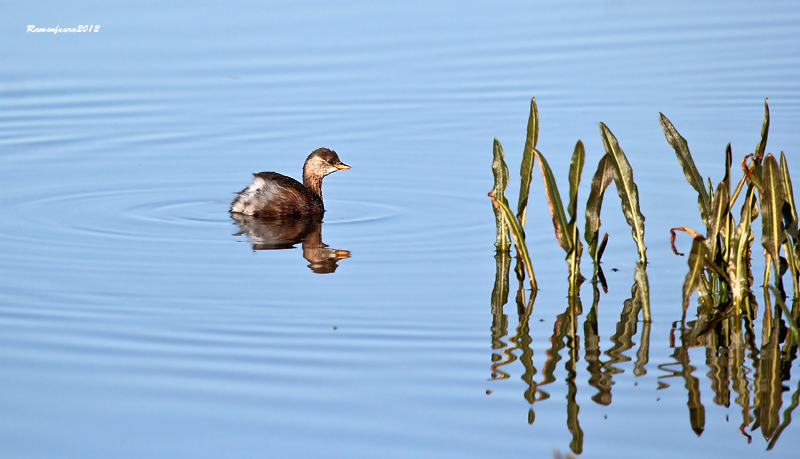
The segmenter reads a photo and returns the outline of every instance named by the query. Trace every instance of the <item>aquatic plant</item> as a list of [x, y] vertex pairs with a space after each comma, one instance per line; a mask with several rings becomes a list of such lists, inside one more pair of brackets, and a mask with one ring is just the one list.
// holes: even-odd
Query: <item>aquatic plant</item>
[[[492, 201], [496, 218], [497, 230], [497, 238], [495, 245], [499, 251], [507, 251], [510, 246], [508, 239], [509, 231], [512, 235], [519, 259], [527, 270], [532, 289], [537, 290], [535, 278], [525, 242], [522, 228], [513, 215], [504, 196], [504, 191], [508, 183], [508, 170], [504, 160], [502, 147], [496, 138], [494, 144], [494, 154], [493, 169], [495, 180], [494, 188], [488, 195]], [[522, 219], [524, 223], [524, 214]]]
[[[554, 229], [556, 241], [565, 252], [569, 271], [569, 296], [579, 295], [579, 287], [584, 279], [580, 272], [580, 260], [583, 248], [577, 225], [578, 191], [586, 155], [583, 144], [580, 140], [576, 143], [571, 159], [568, 179], [569, 185], [569, 200], [566, 211], [553, 173], [545, 157], [537, 148], [539, 121], [535, 98], [532, 98], [527, 128], [526, 141], [520, 168], [520, 188], [516, 218], [503, 194], [508, 184], [508, 172], [500, 142], [494, 138], [494, 158], [492, 166], [494, 177], [494, 187], [489, 194], [495, 211], [497, 230], [496, 246], [498, 250], [508, 250], [510, 243], [507, 236], [510, 232], [518, 253], [517, 275], [521, 279], [527, 271], [532, 287], [536, 291], [536, 285], [524, 233], [527, 210], [534, 164], [538, 164], [543, 181], [545, 194]], [[592, 181], [589, 197], [586, 206], [586, 224], [584, 233], [594, 265], [593, 283], [599, 278], [605, 289], [605, 280], [599, 264], [607, 241], [608, 234], [598, 243], [601, 209], [604, 193], [610, 183], [614, 182], [621, 200], [622, 210], [631, 229], [640, 256], [635, 276], [638, 293], [644, 306], [644, 319], [650, 321], [649, 300], [646, 272], [646, 247], [644, 243], [644, 217], [639, 209], [638, 189], [633, 179], [633, 171], [617, 140], [605, 124], [601, 123], [600, 130], [605, 150]]]
[[[625, 372], [621, 364], [632, 359], [625, 354], [638, 344], [632, 372], [637, 376], [646, 375], [650, 345], [650, 322], [644, 227], [632, 170], [615, 137], [603, 123], [600, 128], [605, 151], [592, 178], [585, 211], [584, 239], [594, 264], [593, 285], [594, 300], [583, 321], [583, 346], [579, 334], [582, 305], [578, 290], [581, 280], [579, 267], [582, 244], [576, 227], [577, 195], [586, 154], [580, 140], [572, 154], [569, 173], [569, 202], [565, 209], [552, 170], [536, 144], [538, 137], [538, 113], [534, 99], [531, 103], [527, 140], [520, 170], [521, 186], [516, 216], [503, 195], [508, 184], [508, 172], [499, 140], [494, 141], [495, 186], [490, 194], [498, 223], [495, 284], [492, 293], [492, 352], [491, 379], [510, 379], [509, 365], [516, 362], [524, 369], [519, 378], [525, 383], [523, 397], [528, 403], [528, 424], [536, 420], [534, 404], [552, 398], [548, 386], [557, 381], [556, 371], [561, 364], [566, 372], [566, 426], [573, 438], [569, 445], [571, 453], [582, 454], [584, 433], [579, 422], [578, 378], [581, 347], [589, 385], [598, 391], [590, 399], [599, 405], [610, 405], [614, 375]], [[691, 362], [692, 355], [704, 355], [712, 383], [713, 403], [727, 407], [734, 403], [741, 406], [742, 421], [737, 429], [751, 442], [751, 433], [759, 428], [769, 450], [775, 445], [800, 403], [800, 385], [792, 392], [790, 405], [782, 407], [788, 370], [795, 365], [800, 337], [796, 320], [800, 315], [800, 297], [797, 291], [800, 254], [797, 213], [785, 154], [778, 158], [766, 153], [769, 113], [765, 103], [765, 120], [756, 150], [741, 160], [744, 177], [732, 187], [731, 170], [733, 162], [730, 144], [725, 150], [725, 176], [719, 184], [705, 183], [689, 153], [688, 144], [662, 113], [661, 124], [691, 186], [698, 192], [698, 207], [707, 231], [704, 236], [686, 226], [671, 229], [673, 251], [677, 232], [683, 231], [693, 237], [688, 259], [689, 269], [683, 287], [684, 319], [674, 324], [669, 338], [675, 362], [660, 364], [659, 389], [668, 388], [676, 377], [686, 389], [689, 424], [698, 437], [705, 430], [707, 412], [700, 397], [701, 381], [695, 374], [699, 365]], [[544, 364], [538, 369], [534, 364], [530, 324], [536, 285], [527, 299], [523, 283], [525, 273], [534, 277], [524, 231], [532, 172], [537, 162], [544, 182], [544, 191], [558, 244], [567, 252], [570, 290], [565, 311], [555, 318]], [[617, 188], [623, 211], [639, 253], [630, 299], [625, 300], [609, 349], [601, 350], [598, 320], [599, 287], [607, 288], [600, 263], [609, 235], [600, 236], [600, 213], [605, 192], [612, 181]], [[759, 306], [752, 289], [751, 254], [757, 217], [761, 217], [762, 244], [765, 256], [764, 294], [760, 343], [755, 326]], [[509, 251], [512, 239], [517, 250], [517, 274], [521, 284], [516, 297], [518, 324], [509, 337], [509, 317], [502, 311], [508, 300], [511, 257]], [[786, 305], [781, 277], [791, 271], [796, 294], [790, 308]], [[697, 319], [686, 322], [685, 316], [691, 294], [699, 290]], [[736, 218], [732, 212], [739, 197], [743, 201]], [[692, 347], [705, 347], [705, 354], [691, 354]], [[768, 284], [773, 272], [775, 285]]]
[[[770, 121], [768, 101], [765, 100], [765, 118], [762, 126], [761, 137], [753, 153], [744, 156], [741, 162], [743, 176], [731, 192], [732, 153], [730, 144], [726, 147], [724, 177], [715, 188], [709, 179], [707, 189], [695, 165], [686, 142], [666, 116], [659, 114], [666, 138], [675, 151], [688, 182], [698, 193], [698, 205], [706, 230], [705, 236], [687, 227], [676, 227], [671, 230], [672, 250], [682, 256], [675, 247], [676, 231], [682, 231], [692, 236], [693, 241], [688, 260], [689, 268], [683, 287], [683, 309], [685, 314], [691, 295], [699, 289], [702, 302], [715, 304], [723, 310], [732, 305], [735, 315], [749, 311], [752, 293], [753, 275], [751, 271], [752, 244], [754, 239], [752, 224], [761, 216], [761, 240], [765, 256], [764, 286], [769, 284], [771, 271], [775, 272], [775, 285], [784, 297], [782, 278], [787, 270], [791, 273], [795, 297], [799, 297], [798, 282], [800, 251], [797, 212], [785, 154], [781, 151], [780, 162], [771, 154], [766, 154], [766, 148]], [[732, 211], [737, 200], [744, 189], [744, 197], [737, 224]]]
[[[682, 256], [675, 247], [676, 230], [691, 234], [693, 239], [688, 261], [689, 269], [683, 285], [683, 318], [680, 331], [680, 346], [675, 349], [675, 357], [682, 367], [679, 374], [686, 379], [692, 428], [699, 434], [704, 429], [705, 415], [687, 349], [701, 345], [707, 348], [708, 365], [717, 381], [712, 387], [725, 389], [714, 397], [715, 403], [730, 404], [729, 387], [737, 392], [736, 402], [742, 406], [742, 421], [739, 431], [751, 440], [744, 427], [760, 428], [770, 450], [789, 423], [800, 398], [800, 386], [794, 393], [791, 404], [781, 416], [783, 369], [790, 367], [796, 357], [800, 336], [795, 319], [800, 313], [798, 301], [798, 222], [791, 181], [785, 154], [781, 151], [779, 163], [766, 149], [770, 120], [768, 103], [765, 99], [765, 116], [759, 141], [754, 152], [745, 156], [741, 162], [743, 176], [732, 192], [730, 175], [732, 160], [731, 144], [726, 146], [724, 178], [715, 188], [709, 178], [708, 191], [693, 161], [686, 141], [663, 114], [659, 116], [667, 139], [674, 149], [688, 181], [698, 193], [698, 205], [706, 230], [705, 236], [689, 228], [681, 227], [671, 229], [672, 250]], [[764, 308], [762, 322], [761, 343], [757, 345], [754, 327], [758, 305], [752, 291], [753, 277], [751, 270], [753, 223], [761, 216], [761, 240], [765, 258], [764, 289]], [[787, 270], [791, 273], [795, 298], [792, 311], [786, 306], [782, 278]], [[685, 317], [691, 295], [699, 290], [697, 319], [686, 323]], [[744, 189], [744, 197], [737, 224], [732, 212], [735, 203]], [[749, 367], [756, 370], [750, 379], [746, 356], [754, 359]], [[769, 285], [771, 271], [775, 273], [775, 285]], [[748, 387], [756, 388], [754, 394], [749, 393]]]

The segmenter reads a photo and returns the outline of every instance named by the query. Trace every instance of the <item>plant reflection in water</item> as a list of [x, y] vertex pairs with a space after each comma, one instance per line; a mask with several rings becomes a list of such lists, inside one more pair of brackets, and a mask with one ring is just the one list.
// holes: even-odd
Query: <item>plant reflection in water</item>
[[321, 234], [322, 220], [320, 216], [309, 216], [274, 218], [268, 219], [235, 213], [230, 215], [241, 230], [233, 235], [246, 235], [250, 240], [253, 250], [270, 250], [294, 248], [297, 243], [301, 244], [303, 256], [309, 263], [308, 267], [317, 274], [324, 274], [333, 273], [338, 267], [339, 260], [350, 257], [350, 251], [332, 249], [322, 242]]
[[[746, 298], [748, 314], [736, 315], [718, 313], [721, 305], [704, 303], [709, 298], [701, 298], [696, 320], [674, 326], [671, 338], [675, 362], [658, 366], [669, 374], [661, 377], [662, 381], [669, 378], [683, 377], [688, 393], [688, 404], [692, 429], [700, 436], [705, 426], [705, 410], [700, 397], [698, 379], [692, 375], [696, 367], [691, 365], [688, 348], [705, 347], [705, 363], [710, 370], [708, 374], [713, 392], [713, 403], [720, 406], [731, 407], [731, 388], [736, 394], [734, 402], [741, 407], [742, 421], [738, 430], [751, 442], [750, 432], [760, 429], [762, 437], [768, 442], [767, 449], [771, 449], [791, 420], [791, 415], [800, 400], [800, 386], [795, 388], [789, 406], [781, 413], [783, 393], [791, 389], [782, 384], [791, 380], [791, 370], [797, 356], [797, 339], [784, 320], [784, 310], [780, 294], [775, 295], [776, 304], [773, 308], [770, 292], [777, 293], [777, 288], [764, 289], [764, 306], [760, 344], [754, 329], [758, 307], [755, 296], [751, 294]], [[793, 315], [797, 315], [800, 304], [796, 299], [792, 306]]]
[[[658, 390], [669, 388], [671, 378], [682, 378], [686, 392], [690, 427], [699, 437], [705, 429], [706, 410], [700, 395], [701, 380], [690, 360], [690, 348], [704, 348], [714, 404], [728, 408], [732, 400], [741, 407], [741, 422], [737, 429], [752, 443], [751, 432], [759, 429], [770, 450], [791, 421], [791, 415], [800, 403], [800, 386], [791, 388], [786, 386], [797, 357], [797, 338], [790, 328], [786, 310], [796, 317], [800, 311], [800, 301], [794, 300], [790, 308], [785, 308], [776, 287], [765, 289], [760, 338], [754, 326], [759, 308], [754, 295], [747, 297], [747, 314], [730, 314], [723, 311], [734, 309], [711, 303], [711, 298], [701, 297], [696, 320], [687, 322], [675, 321], [669, 342], [674, 362], [657, 365], [660, 372]], [[518, 324], [512, 336], [508, 336], [509, 320], [503, 309], [508, 300], [511, 255], [499, 249], [495, 256], [497, 270], [491, 300], [492, 332], [491, 381], [511, 378], [510, 365], [518, 360], [522, 367], [521, 379], [528, 385], [522, 395], [529, 404], [528, 421], [532, 425], [535, 419], [534, 403], [551, 398], [545, 387], [557, 381], [555, 375], [559, 362], [565, 357], [567, 396], [567, 427], [572, 435], [570, 450], [578, 455], [583, 452], [583, 431], [579, 425], [576, 381], [579, 377], [576, 365], [580, 359], [579, 317], [582, 313], [581, 299], [576, 296], [568, 297], [566, 310], [555, 318], [550, 344], [541, 372], [534, 366], [529, 320], [537, 294], [526, 291], [521, 281], [516, 297]], [[603, 407], [612, 404], [613, 377], [624, 372], [621, 365], [634, 359], [629, 352], [636, 347], [633, 374], [638, 377], [648, 373], [651, 322], [641, 321], [642, 301], [634, 281], [631, 297], [624, 302], [609, 349], [602, 352], [598, 332], [597, 311], [600, 295], [598, 283], [593, 284], [593, 303], [584, 319], [584, 358], [588, 372], [588, 384], [598, 390], [590, 399]], [[790, 404], [784, 408], [784, 392], [793, 390]]]
[[[516, 297], [519, 323], [513, 336], [508, 337], [508, 345], [502, 340], [508, 335], [508, 318], [503, 310], [508, 298], [509, 288], [510, 254], [506, 251], [498, 250], [495, 256], [497, 269], [491, 303], [493, 316], [492, 331], [492, 380], [508, 379], [511, 375], [502, 368], [519, 359], [524, 371], [520, 377], [528, 385], [523, 395], [529, 405], [528, 424], [535, 422], [534, 402], [550, 399], [550, 394], [542, 388], [557, 381], [555, 374], [565, 348], [568, 357], [565, 363], [567, 391], [567, 426], [572, 436], [569, 449], [578, 455], [583, 452], [583, 431], [578, 420], [579, 406], [577, 402], [577, 364], [580, 359], [579, 317], [583, 312], [582, 300], [576, 295], [567, 296], [567, 309], [556, 317], [541, 377], [536, 378], [538, 371], [533, 362], [529, 321], [536, 295], [533, 291], [526, 301], [526, 291], [521, 280]], [[638, 334], [639, 317], [644, 304], [643, 295], [639, 293], [638, 284], [634, 281], [631, 298], [625, 301], [615, 332], [610, 339], [614, 345], [604, 353], [608, 357], [603, 361], [598, 332], [597, 311], [600, 295], [598, 283], [593, 284], [593, 303], [584, 322], [584, 356], [589, 374], [588, 383], [598, 391], [591, 399], [604, 407], [611, 403], [611, 389], [613, 385], [613, 375], [623, 373], [618, 365], [632, 360], [624, 353], [634, 347], [633, 338]], [[650, 322], [643, 321], [633, 374], [640, 376], [646, 374], [646, 365], [649, 359]]]

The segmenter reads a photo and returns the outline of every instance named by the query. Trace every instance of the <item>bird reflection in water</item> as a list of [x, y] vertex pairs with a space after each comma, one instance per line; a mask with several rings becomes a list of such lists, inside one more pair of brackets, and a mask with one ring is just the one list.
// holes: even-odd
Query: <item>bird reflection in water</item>
[[314, 272], [320, 274], [334, 273], [337, 268], [339, 260], [350, 257], [350, 251], [332, 249], [322, 242], [321, 234], [322, 220], [321, 215], [292, 216], [277, 218], [264, 218], [251, 216], [232, 212], [231, 217], [241, 229], [235, 236], [245, 235], [249, 238], [254, 250], [269, 250], [294, 248], [296, 244], [300, 243], [303, 251], [303, 256], [309, 263], [308, 267]]

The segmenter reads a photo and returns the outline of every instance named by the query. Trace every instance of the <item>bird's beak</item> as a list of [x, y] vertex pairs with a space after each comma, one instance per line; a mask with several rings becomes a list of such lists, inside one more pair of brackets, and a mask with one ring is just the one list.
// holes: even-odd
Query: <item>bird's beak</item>
[[350, 169], [350, 166], [347, 165], [343, 163], [337, 163], [339, 164], [334, 164], [334, 167], [341, 170], [342, 169]]

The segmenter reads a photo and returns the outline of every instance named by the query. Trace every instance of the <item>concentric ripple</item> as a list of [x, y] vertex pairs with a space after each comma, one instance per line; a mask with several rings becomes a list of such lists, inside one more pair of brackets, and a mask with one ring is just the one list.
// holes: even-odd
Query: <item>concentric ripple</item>
[[[66, 244], [96, 244], [101, 238], [114, 238], [116, 243], [126, 240], [133, 241], [192, 242], [225, 244], [231, 242], [232, 222], [228, 213], [230, 185], [225, 183], [189, 182], [178, 184], [133, 184], [125, 188], [87, 183], [80, 189], [61, 190], [53, 189], [45, 194], [40, 188], [27, 194], [22, 189], [16, 190], [17, 195], [0, 204], [15, 224], [0, 224], [0, 229], [8, 238], [19, 241], [59, 240]], [[352, 186], [337, 190], [340, 196], [369, 196], [373, 199], [326, 199], [327, 210], [323, 227], [325, 232], [336, 232], [340, 238], [389, 246], [401, 244], [406, 248], [414, 247], [431, 251], [440, 245], [438, 241], [450, 234], [483, 225], [489, 220], [465, 211], [471, 204], [469, 199], [459, 196], [427, 194], [403, 187], [385, 189], [363, 190]]]
[[[229, 243], [229, 238], [215, 237], [216, 229], [223, 229], [229, 233], [231, 221], [228, 211], [229, 200], [210, 195], [208, 190], [220, 187], [204, 183], [177, 186], [158, 185], [120, 189], [103, 188], [63, 193], [54, 192], [44, 196], [18, 196], [14, 203], [5, 203], [6, 211], [14, 217], [15, 225], [5, 225], [3, 232], [9, 237], [19, 240], [35, 241], [45, 239], [55, 239], [65, 235], [93, 237], [109, 237], [136, 240], [188, 240], [211, 243]], [[363, 224], [378, 220], [391, 218], [401, 213], [401, 209], [390, 205], [365, 201], [333, 201], [330, 206], [337, 208], [326, 221], [326, 225], [349, 224]]]

